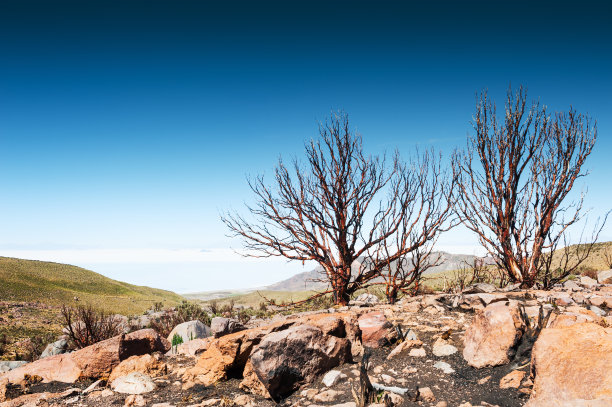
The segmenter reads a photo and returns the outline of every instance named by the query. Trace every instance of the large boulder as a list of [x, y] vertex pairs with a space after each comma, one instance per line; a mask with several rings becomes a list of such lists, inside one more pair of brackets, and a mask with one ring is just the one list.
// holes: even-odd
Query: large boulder
[[364, 346], [376, 348], [386, 345], [394, 341], [397, 335], [391, 323], [386, 318], [382, 312], [378, 311], [367, 313], [359, 317], [358, 324], [361, 331], [361, 339]]
[[352, 360], [350, 348], [350, 342], [346, 339], [324, 334], [322, 330], [316, 327], [308, 325], [296, 325], [284, 331], [268, 334], [253, 351], [245, 368], [244, 379], [241, 384], [241, 388], [277, 400], [290, 394], [302, 384], [312, 382], [321, 374], [339, 365]]
[[241, 376], [243, 370], [254, 346], [258, 344], [266, 334], [286, 329], [295, 323], [283, 321], [277, 323], [253, 329], [249, 329], [224, 336], [213, 341], [208, 347], [200, 356], [195, 366], [189, 369], [184, 373], [183, 378], [184, 388], [189, 388], [196, 384], [200, 384], [208, 386], [232, 376]]
[[173, 338], [176, 333], [182, 338], [183, 342], [186, 342], [195, 339], [210, 337], [212, 333], [210, 328], [198, 320], [193, 320], [182, 323], [176, 326], [170, 333], [166, 339], [171, 343]]
[[112, 371], [108, 379], [108, 382], [112, 382], [119, 377], [126, 376], [133, 372], [137, 372], [145, 374], [149, 376], [155, 376], [160, 374], [164, 374], [167, 370], [166, 364], [162, 361], [159, 352], [153, 355], [149, 354], [138, 356], [132, 356], [119, 363]]
[[68, 343], [67, 339], [60, 339], [54, 342], [47, 345], [40, 356], [41, 359], [47, 357], [65, 353], [68, 351]]
[[329, 335], [341, 338], [345, 338], [349, 340], [351, 344], [351, 353], [355, 358], [363, 353], [362, 338], [362, 333], [359, 327], [358, 321], [355, 315], [350, 313], [321, 313], [300, 317], [296, 323], [311, 325], [321, 329], [325, 335]]
[[521, 318], [517, 305], [506, 302], [494, 302], [482, 310], [478, 311], [470, 326], [466, 330], [464, 337], [464, 348], [463, 355], [468, 364], [477, 368], [489, 367], [506, 364], [514, 354], [514, 349], [525, 330], [525, 323]]
[[608, 269], [610, 270], [605, 270], [598, 272], [597, 277], [597, 281], [601, 284], [612, 284], [612, 269]]
[[124, 335], [120, 335], [68, 354], [63, 354], [52, 356], [30, 363], [6, 373], [4, 377], [14, 384], [22, 382], [25, 375], [38, 376], [45, 382], [55, 381], [69, 383], [85, 379], [95, 379], [108, 377], [113, 369], [123, 360], [135, 355], [140, 355], [158, 351], [163, 352], [169, 350], [169, 344], [152, 329], [147, 329]]
[[238, 321], [234, 319], [221, 317], [214, 317], [211, 322], [211, 331], [215, 338], [217, 338], [229, 334], [240, 331], [245, 329], [244, 325]]
[[363, 349], [361, 343], [361, 333], [355, 316], [347, 313], [320, 313], [308, 315], [296, 315], [275, 323], [268, 325], [236, 332], [213, 340], [206, 344], [205, 351], [201, 353], [195, 366], [187, 370], [183, 376], [184, 388], [189, 388], [196, 384], [201, 384], [208, 386], [231, 377], [242, 377], [245, 366], [254, 347], [259, 344], [264, 337], [272, 333], [283, 331], [293, 326], [300, 325], [308, 325], [313, 326], [321, 330], [323, 334], [343, 339], [347, 339], [353, 356], [360, 355]]
[[560, 328], [548, 328], [543, 330], [533, 348], [531, 365], [532, 373], [535, 377], [534, 385], [530, 400], [527, 406], [532, 407], [557, 406], [612, 406], [612, 328], [605, 328], [593, 323], [579, 323], [568, 327]]

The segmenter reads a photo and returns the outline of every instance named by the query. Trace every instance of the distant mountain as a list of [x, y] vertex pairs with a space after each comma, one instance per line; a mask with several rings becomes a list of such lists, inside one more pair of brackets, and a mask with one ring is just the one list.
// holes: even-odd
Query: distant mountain
[[[310, 271], [297, 274], [290, 278], [265, 287], [266, 290], [277, 291], [291, 291], [320, 290], [327, 287], [327, 282], [319, 280], [325, 280], [325, 274], [322, 267], [319, 266]], [[458, 269], [466, 263], [471, 263], [477, 257], [473, 255], [455, 254], [444, 252], [434, 252], [432, 256], [440, 255], [439, 265], [433, 267], [427, 270], [425, 275]], [[357, 272], [361, 264], [367, 260], [361, 259], [352, 264], [353, 273]]]

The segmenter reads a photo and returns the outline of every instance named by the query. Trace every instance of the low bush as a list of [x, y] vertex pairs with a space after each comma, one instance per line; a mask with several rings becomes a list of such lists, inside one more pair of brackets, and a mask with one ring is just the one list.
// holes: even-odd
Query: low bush
[[69, 344], [74, 348], [80, 349], [101, 341], [117, 336], [123, 332], [122, 320], [113, 315], [101, 310], [96, 309], [91, 306], [80, 305], [76, 307], [69, 307], [63, 306], [61, 312], [66, 327], [65, 330], [69, 338]]

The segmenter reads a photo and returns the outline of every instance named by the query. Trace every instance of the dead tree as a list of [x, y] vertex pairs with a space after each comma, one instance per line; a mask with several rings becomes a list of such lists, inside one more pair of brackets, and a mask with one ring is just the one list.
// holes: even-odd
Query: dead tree
[[[367, 156], [363, 151], [361, 136], [351, 131], [347, 114], [334, 115], [319, 128], [320, 139], [306, 144], [306, 166], [294, 160], [291, 170], [280, 160], [275, 170], [275, 187], [268, 186], [261, 176], [248, 183], [256, 196], [256, 204], [248, 207], [250, 220], [236, 213], [227, 213], [222, 219], [233, 235], [243, 238], [247, 256], [258, 257], [278, 256], [302, 262], [314, 261], [322, 266], [336, 304], [347, 304], [352, 293], [368, 284], [379, 273], [376, 267], [352, 267], [381, 244], [396, 234], [403, 226], [412, 195], [412, 186], [406, 185], [407, 176], [396, 152], [389, 166], [384, 158]], [[399, 258], [398, 250], [392, 252], [390, 257]]]
[[[411, 168], [402, 168], [400, 180], [403, 190], [403, 200], [405, 204], [400, 224], [396, 233], [383, 240], [368, 253], [370, 261], [365, 263], [367, 267], [375, 269], [385, 288], [386, 297], [390, 303], [395, 303], [400, 293], [413, 294], [417, 292], [423, 273], [429, 269], [440, 264], [441, 258], [440, 253], [434, 253], [433, 249], [439, 235], [455, 226], [452, 198], [452, 192], [457, 174], [452, 174], [442, 168], [440, 155], [436, 157], [432, 152], [426, 152], [412, 160]], [[396, 227], [391, 224], [387, 225], [383, 224], [380, 235], [389, 235], [383, 232], [385, 228]]]
[[589, 117], [577, 113], [572, 109], [566, 113], [558, 113], [551, 116], [535, 102], [527, 107], [526, 94], [522, 87], [516, 93], [508, 92], [503, 121], [499, 123], [495, 106], [484, 91], [480, 97], [473, 123], [475, 134], [468, 137], [467, 152], [454, 154], [454, 166], [459, 173], [458, 190], [458, 213], [464, 225], [477, 234], [480, 242], [510, 279], [525, 288], [535, 284], [544, 266], [542, 259], [543, 253], [549, 252], [569, 228], [582, 218], [583, 196], [568, 205], [565, 201], [577, 179], [586, 175], [582, 167], [593, 148], [597, 134], [596, 124]]

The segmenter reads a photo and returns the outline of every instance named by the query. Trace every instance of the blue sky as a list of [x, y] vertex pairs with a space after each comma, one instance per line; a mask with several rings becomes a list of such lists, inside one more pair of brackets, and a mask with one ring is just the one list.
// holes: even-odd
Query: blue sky
[[[344, 109], [364, 139], [365, 148], [375, 154], [397, 148], [406, 156], [417, 145], [431, 146], [447, 153], [464, 144], [475, 104], [475, 93], [485, 88], [501, 103], [508, 84], [528, 86], [529, 94], [556, 111], [572, 106], [598, 120], [599, 140], [588, 164], [591, 174], [585, 181], [589, 191], [586, 203], [596, 216], [611, 208], [609, 154], [612, 149], [612, 42], [612, 6], [601, 3], [442, 2], [429, 5], [393, 2], [213, 2], [177, 1], [35, 2], [20, 0], [0, 3], [0, 20], [0, 255], [47, 259], [86, 266], [117, 279], [185, 292], [269, 284], [302, 269], [301, 265], [240, 261], [228, 248], [241, 246], [227, 236], [218, 214], [252, 199], [244, 177], [271, 171], [279, 155], [301, 157], [304, 141], [317, 135], [317, 124], [333, 110]], [[467, 251], [476, 241], [461, 229], [442, 238], [443, 248]], [[601, 239], [612, 240], [612, 228], [607, 226]]]

